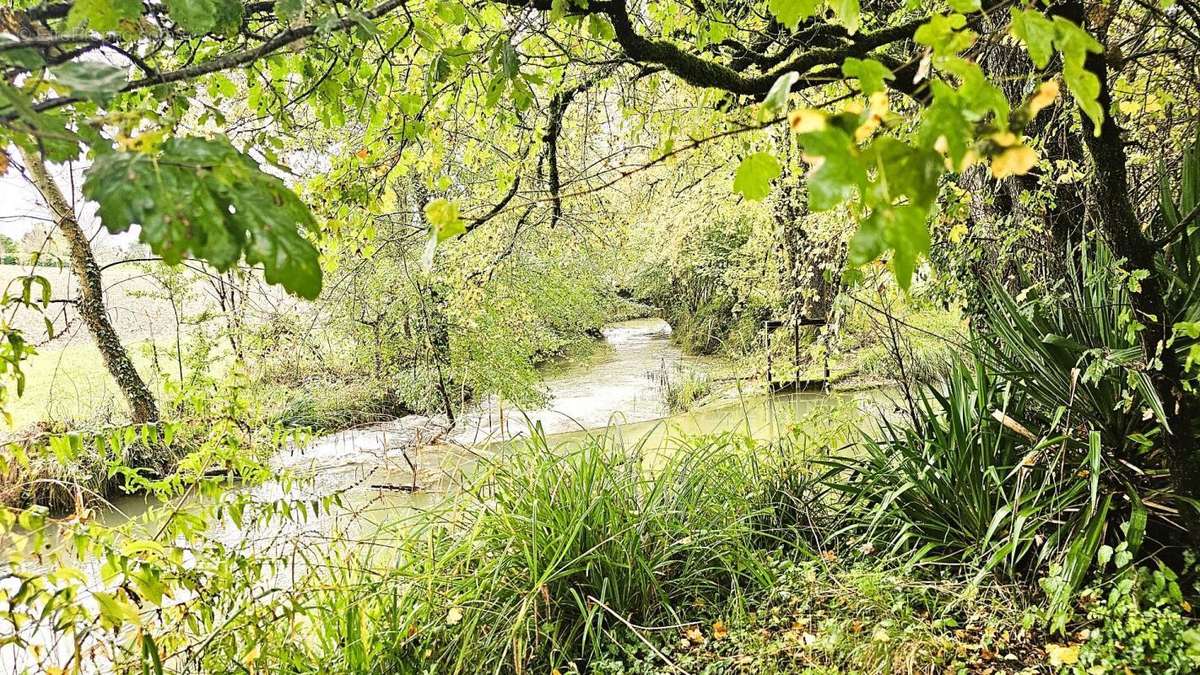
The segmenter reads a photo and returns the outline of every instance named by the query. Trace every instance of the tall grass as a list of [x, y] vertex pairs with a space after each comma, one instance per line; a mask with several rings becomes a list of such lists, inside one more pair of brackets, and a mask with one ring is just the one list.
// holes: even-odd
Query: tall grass
[[319, 565], [309, 579], [303, 647], [286, 646], [297, 638], [279, 635], [263, 642], [281, 646], [268, 657], [282, 670], [301, 669], [315, 661], [342, 672], [413, 672], [436, 665], [438, 672], [543, 672], [574, 667], [586, 672], [588, 661], [602, 657], [613, 643], [685, 621], [680, 611], [701, 604], [737, 604], [739, 598], [769, 586], [774, 578], [754, 526], [765, 509], [753, 497], [754, 466], [739, 450], [742, 446], [728, 435], [692, 439], [673, 453], [652, 453], [613, 437], [594, 437], [570, 447], [549, 447], [539, 434], [496, 461], [445, 506], [402, 523], [395, 536], [373, 535], [370, 546]]
[[665, 376], [663, 383], [665, 398], [669, 411], [673, 414], [684, 412], [692, 408], [700, 401], [711, 394], [713, 389], [713, 383], [711, 377], [706, 373], [689, 370], [677, 369], [677, 377]]

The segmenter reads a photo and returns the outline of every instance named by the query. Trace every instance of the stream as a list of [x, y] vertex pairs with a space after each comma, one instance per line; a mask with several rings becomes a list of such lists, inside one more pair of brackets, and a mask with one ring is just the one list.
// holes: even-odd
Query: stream
[[[585, 357], [544, 368], [541, 386], [549, 403], [535, 410], [519, 410], [491, 396], [466, 409], [451, 429], [445, 416], [410, 415], [387, 423], [352, 429], [316, 438], [304, 447], [282, 452], [271, 460], [271, 467], [306, 478], [284, 490], [278, 482], [253, 488], [263, 500], [286, 496], [303, 500], [339, 492], [358, 517], [433, 503], [466, 465], [503, 450], [508, 444], [529, 437], [534, 426], [540, 426], [550, 445], [575, 441], [590, 433], [619, 434], [623, 440], [641, 442], [653, 449], [675, 436], [737, 430], [763, 440], [775, 437], [829, 395], [819, 392], [739, 395], [732, 377], [720, 381], [729, 391], [722, 401], [670, 416], [663, 382], [696, 373], [717, 379], [732, 370], [725, 358], [685, 356], [670, 339], [671, 329], [662, 319], [643, 319], [610, 325], [603, 330], [603, 343]], [[100, 518], [113, 524], [146, 511], [146, 498], [131, 496], [115, 500], [114, 508]]]

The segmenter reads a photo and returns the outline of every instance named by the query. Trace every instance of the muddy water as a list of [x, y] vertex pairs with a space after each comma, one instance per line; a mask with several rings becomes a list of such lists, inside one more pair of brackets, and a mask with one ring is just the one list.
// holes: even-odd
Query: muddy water
[[[541, 408], [523, 411], [494, 398], [485, 399], [463, 413], [452, 429], [445, 417], [409, 416], [393, 422], [340, 432], [316, 439], [303, 448], [292, 449], [271, 459], [273, 467], [305, 478], [288, 484], [287, 492], [276, 482], [254, 488], [259, 498], [313, 498], [340, 491], [355, 520], [374, 524], [404, 510], [423, 507], [439, 499], [471, 463], [504, 451], [508, 444], [526, 437], [539, 425], [552, 445], [575, 441], [598, 430], [652, 448], [676, 436], [734, 430], [759, 438], [772, 438], [805, 415], [826, 394], [738, 394], [738, 384], [728, 376], [731, 364], [719, 358], [685, 356], [670, 340], [670, 327], [660, 319], [646, 319], [616, 324], [605, 328], [603, 344], [585, 358], [546, 369], [541, 384], [548, 402]], [[718, 378], [727, 391], [724, 400], [682, 414], [669, 416], [663, 381], [688, 376], [689, 371]], [[132, 497], [118, 501], [105, 519], [115, 523], [147, 510], [144, 499]], [[339, 529], [347, 515], [329, 514], [323, 523], [307, 523], [306, 530]], [[233, 531], [224, 534], [233, 539], [248, 534]]]

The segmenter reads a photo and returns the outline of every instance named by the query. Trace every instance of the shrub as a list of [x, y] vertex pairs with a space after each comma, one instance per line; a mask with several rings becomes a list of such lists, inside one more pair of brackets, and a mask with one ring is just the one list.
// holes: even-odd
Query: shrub
[[956, 367], [942, 392], [930, 385], [915, 403], [910, 424], [885, 421], [877, 438], [865, 440], [859, 452], [831, 459], [832, 466], [843, 473], [831, 478], [832, 486], [849, 497], [848, 528], [881, 550], [901, 552], [966, 569], [1000, 572], [1012, 577], [1051, 562], [1071, 560], [1071, 586], [1078, 586], [1100, 543], [1100, 533], [1110, 509], [1111, 496], [1101, 494], [1099, 445], [1083, 445], [1064, 436], [1044, 436], [1038, 426], [1028, 430], [1027, 402], [1018, 389], [989, 373], [983, 364]]
[[1195, 620], [1185, 616], [1190, 607], [1185, 599], [1175, 573], [1163, 566], [1152, 570], [1147, 568], [1132, 570], [1118, 579], [1106, 593], [1099, 588], [1081, 594], [1081, 600], [1088, 604], [1087, 617], [1092, 627], [1086, 630], [1086, 640], [1078, 649], [1078, 660], [1070, 670], [1076, 673], [1143, 673], [1159, 675], [1181, 675], [1200, 672], [1200, 629]]

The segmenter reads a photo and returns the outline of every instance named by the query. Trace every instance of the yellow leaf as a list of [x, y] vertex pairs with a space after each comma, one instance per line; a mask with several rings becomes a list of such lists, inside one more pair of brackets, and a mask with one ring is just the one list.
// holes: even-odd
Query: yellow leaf
[[457, 625], [463, 619], [463, 614], [460, 608], [456, 607], [452, 607], [447, 613], [446, 620], [447, 625]]
[[960, 243], [967, 232], [967, 227], [963, 223], [958, 223], [949, 230], [948, 239], [954, 244]]
[[1047, 644], [1046, 649], [1050, 665], [1057, 667], [1077, 664], [1079, 657], [1079, 650], [1078, 646], [1064, 646], [1052, 644]]
[[821, 112], [817, 110], [808, 108], [800, 108], [790, 112], [788, 116], [789, 123], [791, 130], [795, 133], [801, 134], [819, 131], [825, 128], [826, 124], [826, 116]]
[[705, 639], [701, 631], [697, 628], [694, 627], [689, 629], [685, 633], [686, 638], [693, 643], [698, 644], [703, 643]]
[[1017, 145], [1012, 147], [1008, 147], [992, 158], [991, 171], [994, 177], [999, 178], [1025, 174], [1037, 164], [1039, 159], [1037, 154], [1033, 149], [1023, 145]]
[[427, 219], [432, 226], [437, 243], [449, 238], [466, 232], [465, 225], [460, 217], [457, 205], [443, 198], [439, 198], [428, 203], [425, 207], [424, 211]]
[[258, 659], [261, 654], [260, 644], [255, 644], [255, 646], [243, 657], [242, 662], [247, 667], [254, 663]]
[[1006, 148], [1014, 146], [1018, 144], [1019, 140], [1013, 132], [1009, 131], [1004, 131], [1000, 132], [996, 132], [990, 136], [990, 140], [996, 145], [1002, 148]]
[[718, 620], [712, 624], [712, 634], [714, 639], [719, 640], [723, 639], [728, 636], [728, 630], [725, 624], [720, 620]]
[[1041, 84], [1029, 99], [1028, 106], [1029, 113], [1031, 119], [1042, 109], [1054, 103], [1060, 93], [1060, 88], [1057, 80], [1051, 80]]

